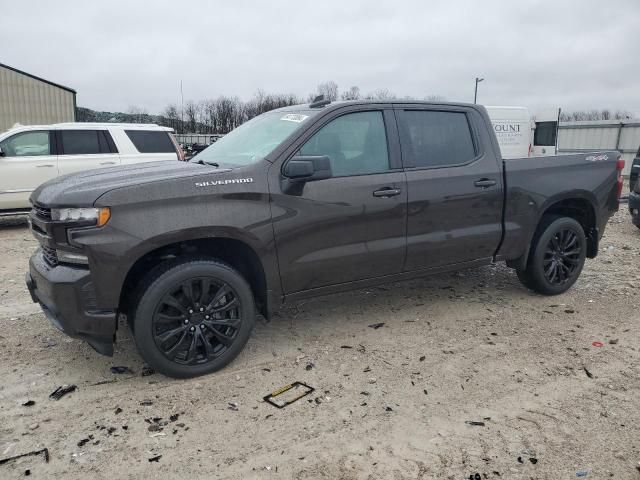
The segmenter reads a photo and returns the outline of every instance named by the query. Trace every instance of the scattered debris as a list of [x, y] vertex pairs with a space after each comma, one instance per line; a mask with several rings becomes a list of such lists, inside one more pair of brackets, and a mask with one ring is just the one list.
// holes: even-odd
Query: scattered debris
[[162, 431], [163, 427], [160, 425], [156, 423], [149, 425], [148, 430], [150, 432], [158, 432]]
[[148, 459], [148, 462], [158, 462], [161, 457], [162, 459], [162, 455], [159, 455], [152, 457]]
[[524, 462], [522, 458], [523, 457], [518, 456], [520, 457], [517, 457], [517, 459], [518, 463], [523, 464]]
[[312, 370], [315, 366], [315, 364], [311, 362], [308, 362], [306, 366], [305, 365], [305, 370], [309, 371]]
[[110, 369], [111, 373], [116, 374], [123, 374], [127, 373], [128, 374], [132, 374], [134, 373], [129, 367], [125, 366], [112, 366]]
[[426, 356], [421, 356], [419, 359], [420, 362], [424, 361], [426, 358]]
[[368, 327], [375, 329], [378, 329], [384, 326], [386, 324], [383, 322], [379, 322], [381, 323], [376, 323], [368, 325]]
[[340, 347], [340, 348], [345, 349], [351, 349], [354, 347], [347, 345], [343, 345], [341, 346]]
[[529, 458], [530, 462], [534, 465], [538, 463], [538, 459], [534, 457], [530, 457], [532, 458]]
[[465, 421], [466, 424], [473, 426], [485, 426], [485, 422], [479, 421]]
[[393, 411], [392, 407], [388, 406], [386, 406], [385, 409], [386, 412], [390, 412]]
[[474, 474], [469, 475], [469, 480], [482, 480], [482, 476], [478, 473], [477, 472]]
[[148, 366], [144, 366], [141, 372], [141, 376], [144, 377], [149, 376], [155, 374], [155, 370]]
[[576, 472], [576, 476], [579, 477], [586, 477], [588, 475], [588, 471], [586, 470], [580, 470]]
[[593, 378], [593, 374], [585, 367], [583, 365], [583, 369], [586, 374], [588, 378]]
[[593, 343], [592, 341], [592, 346], [596, 347], [600, 347], [604, 346], [604, 343], [600, 341], [594, 341]]
[[42, 448], [44, 449], [32, 451], [24, 454], [21, 454], [10, 457], [4, 459], [0, 459], [0, 465], [5, 464], [17, 459], [29, 456], [38, 456], [43, 453], [45, 462], [48, 463], [50, 458], [49, 456], [49, 452], [47, 448]]
[[575, 313], [575, 310], [570, 308], [568, 308], [563, 311], [568, 314], [572, 314]]
[[615, 339], [611, 339], [607, 342], [612, 345], [618, 344], [619, 340], [620, 339], [616, 338]]
[[123, 408], [117, 407], [114, 412], [114, 414], [117, 414], [115, 415], [122, 413], [123, 410], [121, 409]]
[[80, 440], [77, 444], [78, 447], [83, 447], [83, 446], [94, 438], [93, 435], [89, 435], [89, 436]]
[[142, 406], [149, 406], [153, 405], [153, 401], [151, 400], [146, 399], [140, 402], [141, 407]]
[[175, 413], [177, 414], [172, 414], [169, 418], [171, 422], [174, 422], [178, 420], [179, 416], [179, 414]]
[[35, 405], [35, 401], [31, 400], [29, 400], [23, 403], [22, 402], [22, 406], [29, 407]]
[[283, 408], [291, 404], [315, 391], [314, 388], [301, 382], [297, 381], [291, 384], [286, 385], [262, 398], [263, 400], [278, 408]]
[[60, 400], [61, 398], [69, 393], [73, 392], [77, 389], [77, 385], [70, 385], [68, 386], [62, 386], [58, 387], [55, 391], [50, 394], [49, 397], [56, 400]]
[[238, 411], [238, 404], [235, 402], [229, 402], [228, 405], [228, 409], [234, 411]]

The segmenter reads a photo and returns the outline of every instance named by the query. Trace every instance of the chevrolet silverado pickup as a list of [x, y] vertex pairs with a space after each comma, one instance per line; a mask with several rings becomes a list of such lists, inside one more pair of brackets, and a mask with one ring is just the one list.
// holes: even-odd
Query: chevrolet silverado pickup
[[112, 355], [118, 318], [127, 318], [141, 356], [156, 370], [173, 377], [190, 377], [215, 371], [229, 363], [246, 344], [258, 313], [267, 318], [282, 302], [425, 275], [505, 261], [527, 288], [544, 295], [560, 294], [572, 286], [580, 274], [586, 258], [594, 258], [607, 221], [618, 208], [624, 163], [616, 151], [503, 160], [486, 108], [476, 105], [449, 103], [361, 101], [332, 103], [318, 98], [313, 103], [274, 110], [250, 120], [186, 162], [165, 161], [75, 173], [44, 183], [31, 196], [30, 225], [41, 247], [31, 256], [26, 282], [33, 299], [57, 328], [92, 345], [100, 353]]

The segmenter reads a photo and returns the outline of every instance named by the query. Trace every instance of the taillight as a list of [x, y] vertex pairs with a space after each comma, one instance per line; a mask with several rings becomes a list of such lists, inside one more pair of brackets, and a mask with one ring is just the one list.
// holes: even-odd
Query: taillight
[[623, 185], [623, 178], [622, 174], [625, 164], [625, 160], [620, 158], [618, 158], [616, 165], [617, 172], [618, 176], [617, 177], [617, 198], [620, 199], [622, 193]]

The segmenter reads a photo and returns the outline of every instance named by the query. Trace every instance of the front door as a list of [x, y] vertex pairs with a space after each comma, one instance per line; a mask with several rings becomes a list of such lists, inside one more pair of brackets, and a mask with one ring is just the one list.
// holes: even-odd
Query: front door
[[482, 136], [471, 127], [471, 119], [475, 116], [475, 124], [483, 125], [484, 119], [473, 109], [430, 110], [419, 108], [403, 108], [397, 110], [398, 125], [402, 148], [402, 156], [407, 175], [408, 203], [407, 254], [406, 271], [439, 267], [477, 260], [489, 262], [497, 249], [502, 235], [502, 187], [501, 166], [489, 145], [483, 145], [480, 139], [487, 138], [487, 132]]
[[54, 141], [49, 131], [45, 130], [18, 133], [0, 142], [2, 153], [0, 157], [0, 210], [29, 208], [29, 197], [32, 191], [41, 184], [56, 177], [58, 173], [58, 164], [54, 146]]
[[399, 150], [392, 109], [367, 110], [363, 111], [356, 106], [340, 112], [304, 137], [296, 153], [303, 155], [325, 155], [330, 158], [333, 176], [328, 179], [304, 183], [299, 189], [283, 191], [279, 163], [273, 166], [277, 173], [271, 175], [272, 215], [283, 290], [287, 294], [315, 288], [398, 273], [402, 270], [405, 254], [406, 205], [407, 199], [405, 175], [400, 167]]

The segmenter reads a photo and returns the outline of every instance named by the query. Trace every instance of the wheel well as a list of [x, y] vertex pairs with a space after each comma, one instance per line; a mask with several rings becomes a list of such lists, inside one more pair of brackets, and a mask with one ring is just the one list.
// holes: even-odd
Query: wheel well
[[132, 305], [139, 282], [150, 270], [163, 262], [183, 256], [192, 256], [197, 255], [215, 258], [228, 264], [240, 272], [250, 285], [255, 298], [257, 310], [264, 316], [268, 316], [267, 307], [267, 294], [265, 273], [261, 261], [253, 249], [243, 242], [238, 240], [225, 238], [209, 238], [192, 240], [166, 245], [148, 253], [136, 261], [127, 274], [120, 295], [119, 310], [123, 313], [128, 313]]
[[585, 233], [587, 241], [587, 257], [592, 258], [596, 256], [598, 247], [598, 237], [596, 229], [596, 220], [595, 211], [592, 204], [588, 200], [580, 198], [572, 198], [560, 201], [547, 208], [543, 214], [543, 217], [549, 215], [556, 215], [573, 218], [580, 223]]

